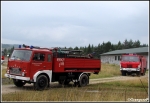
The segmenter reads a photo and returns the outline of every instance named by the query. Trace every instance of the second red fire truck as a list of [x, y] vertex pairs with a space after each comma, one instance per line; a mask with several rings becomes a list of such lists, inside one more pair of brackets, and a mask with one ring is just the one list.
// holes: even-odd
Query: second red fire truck
[[15, 49], [14, 50], [12, 54], [8, 60], [8, 65], [7, 70], [5, 76], [9, 78], [12, 78], [14, 83], [17, 87], [21, 87], [25, 85], [27, 83], [33, 83], [36, 90], [43, 90], [47, 87], [49, 87], [51, 82], [56, 82], [58, 80], [59, 84], [63, 84], [67, 85], [68, 84], [72, 81], [76, 85], [80, 87], [85, 86], [89, 84], [89, 77], [91, 73], [97, 74], [100, 72], [101, 68], [101, 63], [100, 59], [95, 59], [90, 57], [82, 56], [81, 54], [81, 50], [71, 50], [56, 48], [50, 49], [31, 46], [23, 45], [24, 48], [21, 48], [21, 45], [19, 45], [19, 48]]
[[122, 55], [120, 63], [120, 70], [123, 76], [126, 76], [127, 74], [130, 75], [134, 73], [136, 73], [138, 76], [145, 75], [145, 74], [147, 67], [147, 61], [145, 57], [141, 55], [133, 54], [135, 53], [131, 54], [127, 53], [129, 54], [126, 54]]

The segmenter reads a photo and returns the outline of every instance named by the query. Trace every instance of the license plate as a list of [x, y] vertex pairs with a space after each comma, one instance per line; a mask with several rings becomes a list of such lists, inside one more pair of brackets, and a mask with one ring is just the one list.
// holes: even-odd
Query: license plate
[[11, 75], [8, 77], [12, 78], [16, 78], [16, 76], [15, 75]]
[[128, 68], [128, 71], [131, 71], [131, 68]]
[[19, 74], [20, 76], [21, 72], [19, 69], [19, 68], [13, 68], [10, 70], [10, 74]]

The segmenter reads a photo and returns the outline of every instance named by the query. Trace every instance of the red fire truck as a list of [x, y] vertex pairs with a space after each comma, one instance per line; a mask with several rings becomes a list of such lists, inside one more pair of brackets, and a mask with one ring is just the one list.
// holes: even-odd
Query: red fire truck
[[134, 73], [136, 73], [139, 77], [141, 75], [145, 75], [145, 74], [147, 67], [147, 61], [145, 57], [140, 55], [134, 54], [135, 53], [131, 54], [123, 54], [121, 58], [120, 65], [120, 69], [123, 76], [126, 76], [126, 74], [130, 75]]
[[80, 87], [85, 86], [89, 84], [89, 77], [91, 73], [96, 74], [100, 73], [101, 67], [101, 63], [100, 59], [96, 59], [87, 57], [82, 55], [80, 50], [71, 50], [56, 48], [43, 48], [32, 46], [28, 46], [23, 44], [23, 49], [20, 44], [18, 49], [14, 49], [14, 50], [8, 61], [8, 65], [5, 77], [12, 78], [14, 83], [17, 87], [21, 87], [25, 85], [27, 83], [33, 83], [34, 85], [35, 90], [43, 90], [47, 87], [49, 87], [51, 82], [56, 82], [57, 80], [59, 84], [63, 84], [66, 85], [68, 84], [72, 81], [75, 85]]

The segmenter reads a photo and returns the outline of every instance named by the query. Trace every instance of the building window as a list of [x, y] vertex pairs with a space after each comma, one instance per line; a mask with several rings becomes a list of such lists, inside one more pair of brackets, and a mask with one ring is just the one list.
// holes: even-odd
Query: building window
[[117, 60], [117, 56], [115, 56], [115, 60]]
[[118, 60], [120, 61], [120, 56], [118, 56]]

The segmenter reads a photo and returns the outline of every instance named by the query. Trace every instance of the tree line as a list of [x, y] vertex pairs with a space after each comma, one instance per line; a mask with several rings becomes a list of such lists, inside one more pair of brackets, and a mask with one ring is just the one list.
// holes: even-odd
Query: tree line
[[[119, 41], [118, 44], [114, 44], [109, 41], [108, 42], [104, 42], [100, 44], [100, 43], [96, 46], [92, 45], [94, 44], [89, 44], [89, 45], [84, 47], [80, 46], [82, 47], [77, 47], [77, 46], [73, 48], [71, 47], [70, 47], [67, 49], [74, 50], [80, 50], [84, 51], [81, 53], [84, 55], [86, 55], [90, 53], [94, 53], [94, 57], [97, 58], [101, 57], [100, 56], [100, 54], [101, 54], [112, 51], [117, 50], [126, 49], [133, 48], [144, 47], [148, 47], [148, 44], [140, 44], [142, 43], [138, 40], [133, 41], [132, 39], [129, 40], [125, 39], [124, 42]], [[8, 49], [7, 50], [5, 47], [4, 52], [5, 57], [7, 54], [11, 54], [14, 49], [14, 45], [12, 48]]]
[[[86, 47], [87, 46], [83, 47], [80, 47], [80, 48], [76, 46], [76, 48], [75, 46], [74, 50], [83, 50], [83, 54], [88, 55], [86, 54], [93, 53], [94, 53], [94, 57], [97, 58], [101, 57], [100, 56], [100, 54], [101, 54], [112, 51], [116, 50], [127, 49], [133, 48], [144, 47], [148, 47], [148, 44], [140, 44], [142, 43], [138, 40], [133, 41], [132, 39], [129, 40], [125, 39], [124, 42], [119, 41], [118, 44], [114, 44], [109, 41], [108, 42], [104, 42], [100, 44], [100, 43], [96, 46], [92, 45], [94, 44], [90, 44]], [[70, 47], [70, 49], [73, 49], [73, 48]]]
[[9, 55], [13, 52], [14, 48], [14, 45], [12, 48], [8, 49], [4, 48], [3, 52], [5, 57], [6, 56], [9, 54]]

